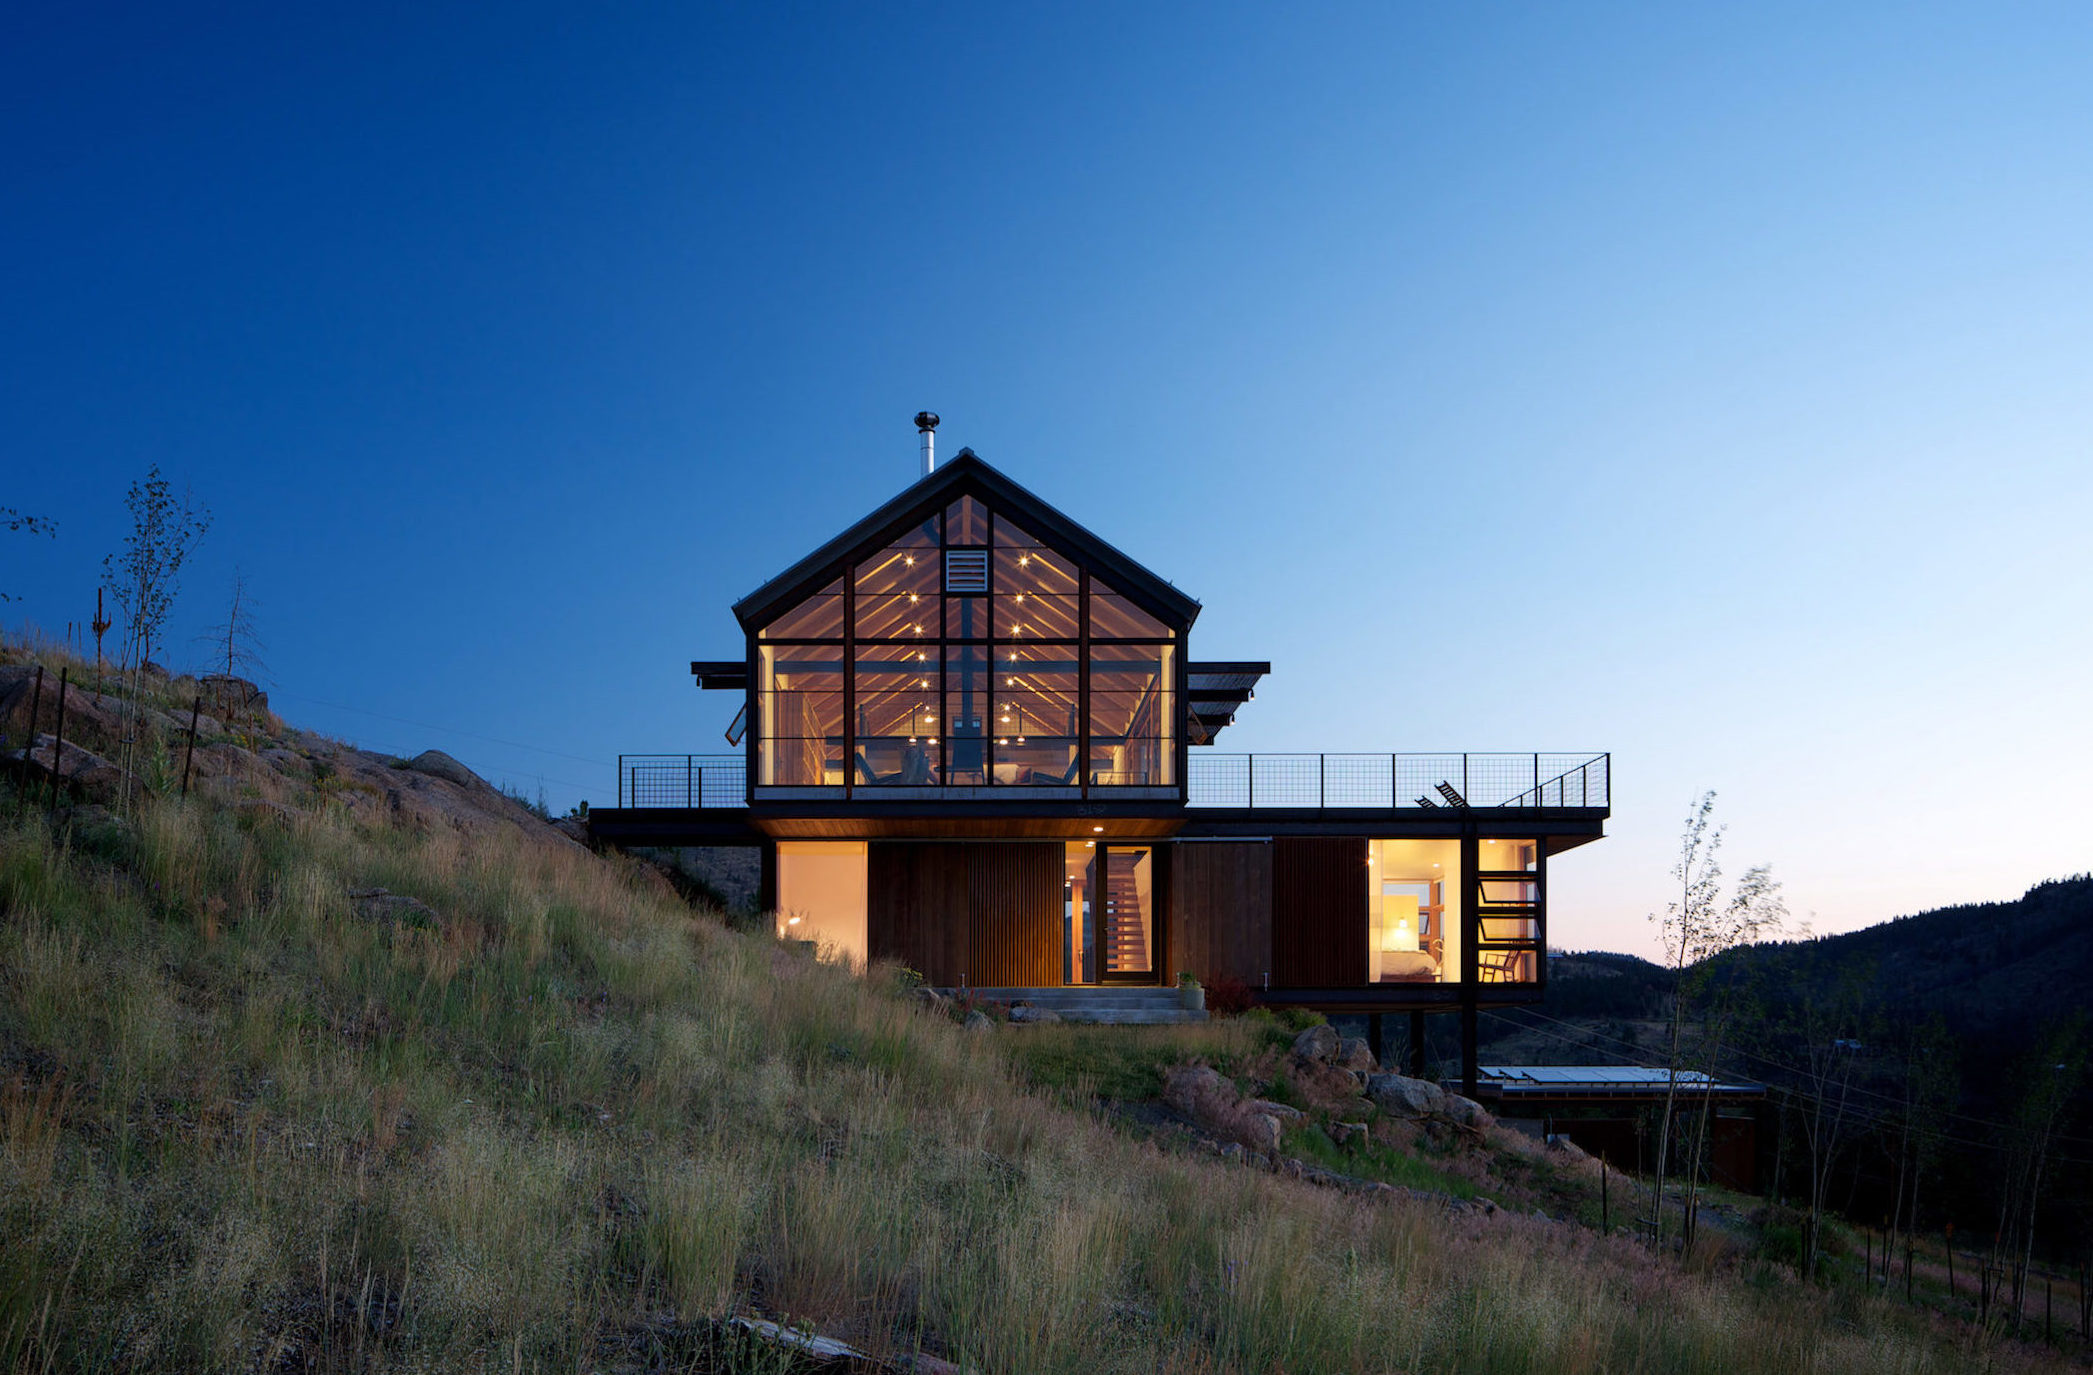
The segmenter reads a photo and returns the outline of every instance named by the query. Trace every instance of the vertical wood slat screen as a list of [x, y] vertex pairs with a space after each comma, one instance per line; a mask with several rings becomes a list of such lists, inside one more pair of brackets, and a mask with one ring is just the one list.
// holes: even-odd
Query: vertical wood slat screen
[[1272, 968], [1272, 844], [1263, 841], [1186, 843], [1172, 846], [1172, 923], [1179, 945], [1178, 965], [1208, 983], [1220, 977], [1234, 977], [1255, 988]]
[[964, 981], [976, 987], [1046, 986], [1060, 983], [1061, 849], [1059, 843], [872, 842], [868, 845], [868, 947], [872, 958], [894, 959], [923, 974], [930, 984], [949, 987]]
[[1357, 838], [1283, 838], [1273, 841], [1273, 895], [1272, 912], [1273, 984], [1284, 987], [1345, 987], [1366, 985], [1368, 968], [1368, 873], [1366, 840]]

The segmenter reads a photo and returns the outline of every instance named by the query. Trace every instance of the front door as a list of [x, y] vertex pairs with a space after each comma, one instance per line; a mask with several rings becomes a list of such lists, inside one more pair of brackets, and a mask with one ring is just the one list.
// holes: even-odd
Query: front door
[[1156, 850], [1149, 846], [1093, 842], [1065, 847], [1063, 919], [1063, 973], [1069, 984], [1093, 984], [1105, 982], [1154, 983], [1160, 933], [1157, 928], [1158, 895]]

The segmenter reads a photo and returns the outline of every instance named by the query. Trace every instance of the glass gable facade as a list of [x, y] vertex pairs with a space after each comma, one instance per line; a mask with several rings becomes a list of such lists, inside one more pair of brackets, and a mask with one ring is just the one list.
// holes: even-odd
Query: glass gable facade
[[1118, 788], [1178, 789], [1182, 651], [1174, 629], [978, 498], [967, 495], [925, 519], [756, 632], [757, 786], [845, 788], [872, 796], [892, 788], [1053, 789], [1066, 794]]

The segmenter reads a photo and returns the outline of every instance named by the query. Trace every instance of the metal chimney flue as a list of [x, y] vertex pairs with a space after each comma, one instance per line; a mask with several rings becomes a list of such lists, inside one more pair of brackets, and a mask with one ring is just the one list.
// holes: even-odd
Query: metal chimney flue
[[935, 465], [934, 433], [941, 419], [936, 413], [921, 410], [914, 418], [920, 434], [921, 444], [920, 448], [923, 477], [933, 473]]

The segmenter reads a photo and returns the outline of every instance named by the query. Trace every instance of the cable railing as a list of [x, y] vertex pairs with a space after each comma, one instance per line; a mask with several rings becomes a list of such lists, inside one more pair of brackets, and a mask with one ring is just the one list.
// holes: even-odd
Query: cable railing
[[1606, 808], [1610, 806], [1610, 753], [1210, 754], [1199, 750], [1191, 755], [1188, 779], [1188, 807], [1215, 809], [1342, 809], [1405, 810], [1511, 808]]
[[[1537, 808], [1541, 809], [1610, 808], [1610, 753], [1215, 754], [1198, 749], [1190, 754], [1186, 806], [1195, 809], [1397, 810]], [[738, 809], [748, 802], [745, 755], [620, 755], [618, 763], [618, 805], [622, 808]], [[1113, 789], [1098, 786], [1091, 796], [1109, 798]], [[1024, 789], [1012, 787], [1011, 801], [1022, 800]]]

